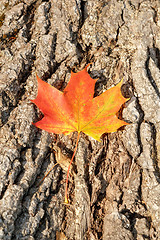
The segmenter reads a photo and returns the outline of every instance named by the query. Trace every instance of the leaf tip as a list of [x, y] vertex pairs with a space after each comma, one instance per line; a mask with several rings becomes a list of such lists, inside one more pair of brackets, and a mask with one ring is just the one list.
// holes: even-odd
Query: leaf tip
[[88, 63], [85, 68], [87, 70], [88, 67], [92, 64], [94, 64], [92, 62], [90, 63]]
[[38, 82], [41, 81], [42, 81], [37, 74], [36, 72], [36, 77]]
[[117, 88], [117, 85], [120, 89], [123, 83], [123, 77], [120, 82], [116, 85]]
[[31, 100], [33, 99], [29, 99], [30, 102], [34, 103], [35, 99]]
[[38, 127], [35, 125], [37, 124], [33, 122], [31, 123], [32, 125]]

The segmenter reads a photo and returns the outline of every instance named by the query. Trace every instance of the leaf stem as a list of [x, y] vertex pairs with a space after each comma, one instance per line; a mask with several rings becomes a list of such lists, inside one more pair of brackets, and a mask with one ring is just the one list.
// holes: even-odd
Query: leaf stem
[[80, 130], [78, 133], [76, 144], [72, 157], [68, 168], [66, 180], [65, 193], [65, 204], [68, 204], [67, 189], [68, 191], [68, 181], [70, 168], [75, 155], [77, 150], [79, 140], [80, 134]]

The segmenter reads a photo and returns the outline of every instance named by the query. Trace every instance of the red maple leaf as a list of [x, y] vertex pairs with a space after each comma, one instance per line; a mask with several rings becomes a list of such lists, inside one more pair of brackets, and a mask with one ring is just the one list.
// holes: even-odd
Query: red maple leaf
[[78, 133], [83, 132], [92, 137], [96, 140], [100, 141], [100, 136], [104, 133], [114, 132], [122, 126], [128, 124], [124, 121], [118, 119], [117, 114], [122, 104], [126, 102], [129, 99], [124, 98], [121, 93], [121, 89], [122, 81], [114, 87], [110, 88], [99, 96], [93, 98], [96, 80], [91, 78], [87, 71], [87, 65], [83, 70], [77, 73], [71, 72], [71, 77], [69, 82], [63, 92], [59, 91], [54, 87], [43, 81], [37, 76], [38, 84], [38, 94], [35, 100], [30, 100], [37, 105], [44, 115], [43, 119], [33, 124], [37, 127], [53, 133], [60, 134], [62, 133], [66, 135], [72, 132], [77, 131]]
[[38, 84], [38, 94], [35, 100], [31, 100], [42, 112], [45, 116], [41, 120], [33, 124], [37, 127], [53, 133], [60, 134], [62, 133], [66, 135], [76, 131], [78, 132], [78, 135], [75, 149], [68, 169], [66, 183], [65, 199], [65, 203], [68, 203], [67, 194], [67, 186], [70, 166], [75, 155], [77, 148], [80, 132], [83, 132], [92, 137], [96, 140], [100, 141], [100, 136], [104, 133], [116, 132], [119, 127], [129, 124], [124, 121], [117, 118], [117, 114], [122, 104], [126, 102], [129, 99], [124, 98], [121, 93], [121, 89], [122, 81], [114, 87], [110, 88], [99, 96], [93, 98], [96, 80], [91, 78], [87, 71], [87, 65], [83, 70], [77, 73], [71, 72], [71, 77], [69, 82], [63, 92], [59, 91], [54, 87], [43, 81], [37, 76]]

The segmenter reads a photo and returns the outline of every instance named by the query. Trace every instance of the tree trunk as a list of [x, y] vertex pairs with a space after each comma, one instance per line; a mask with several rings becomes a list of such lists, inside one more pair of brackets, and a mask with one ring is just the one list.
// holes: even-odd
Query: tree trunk
[[[160, 239], [160, 103], [160, 1], [124, 0], [32, 0], [0, 0], [0, 70], [1, 112], [0, 149], [1, 153], [0, 166], [0, 239], [7, 240], [39, 240], [55, 239], [98, 240]], [[53, 147], [58, 146], [60, 153], [60, 158], [66, 157], [70, 158], [74, 150], [77, 134], [73, 132], [72, 136], [52, 135], [33, 126], [31, 122], [38, 121], [42, 116], [41, 112], [29, 101], [37, 96], [37, 89], [36, 72], [40, 78], [62, 91], [69, 80], [71, 70], [76, 72], [83, 69], [91, 61], [90, 72], [91, 77], [97, 79], [95, 94], [99, 95], [105, 90], [116, 84], [123, 78], [122, 94], [130, 99], [125, 105], [122, 115], [130, 124], [115, 133], [105, 134], [99, 143], [82, 133], [69, 179], [69, 205], [64, 204], [66, 169], [62, 164], [56, 165], [47, 177], [41, 181], [50, 169], [58, 160]]]

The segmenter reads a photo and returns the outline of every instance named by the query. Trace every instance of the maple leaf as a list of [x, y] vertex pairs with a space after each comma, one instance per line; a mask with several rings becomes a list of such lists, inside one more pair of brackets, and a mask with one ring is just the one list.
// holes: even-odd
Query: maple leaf
[[87, 71], [88, 64], [83, 70], [77, 73], [71, 72], [71, 77], [66, 87], [63, 92], [59, 91], [54, 87], [43, 81], [37, 76], [38, 86], [38, 93], [36, 99], [31, 100], [42, 112], [45, 116], [41, 120], [33, 124], [37, 127], [52, 133], [60, 134], [62, 133], [65, 135], [69, 134], [75, 131], [79, 133], [82, 132], [92, 137], [96, 140], [100, 141], [100, 138], [103, 133], [108, 133], [117, 131], [118, 128], [127, 124], [125, 121], [118, 119], [117, 114], [122, 104], [126, 102], [129, 99], [124, 98], [121, 93], [121, 89], [122, 81], [115, 86], [107, 90], [99, 96], [93, 98], [94, 92], [95, 84], [97, 80], [92, 79]]
[[69, 173], [70, 168], [76, 152], [81, 131], [92, 137], [96, 140], [100, 141], [100, 138], [103, 133], [115, 132], [120, 127], [129, 124], [124, 121], [117, 118], [117, 114], [122, 104], [126, 102], [129, 99], [124, 98], [121, 93], [121, 89], [122, 81], [114, 87], [110, 88], [99, 96], [94, 98], [94, 92], [95, 84], [97, 80], [92, 79], [87, 71], [88, 64], [83, 70], [77, 73], [71, 72], [71, 77], [66, 87], [63, 92], [58, 90], [54, 87], [43, 81], [37, 76], [38, 86], [38, 93], [36, 99], [31, 100], [42, 112], [45, 116], [41, 120], [33, 124], [37, 127], [46, 131], [58, 134], [62, 133], [66, 135], [71, 133], [77, 130], [78, 134], [75, 149], [70, 162], [67, 173], [65, 193], [65, 203], [68, 203], [67, 192], [67, 188]]

